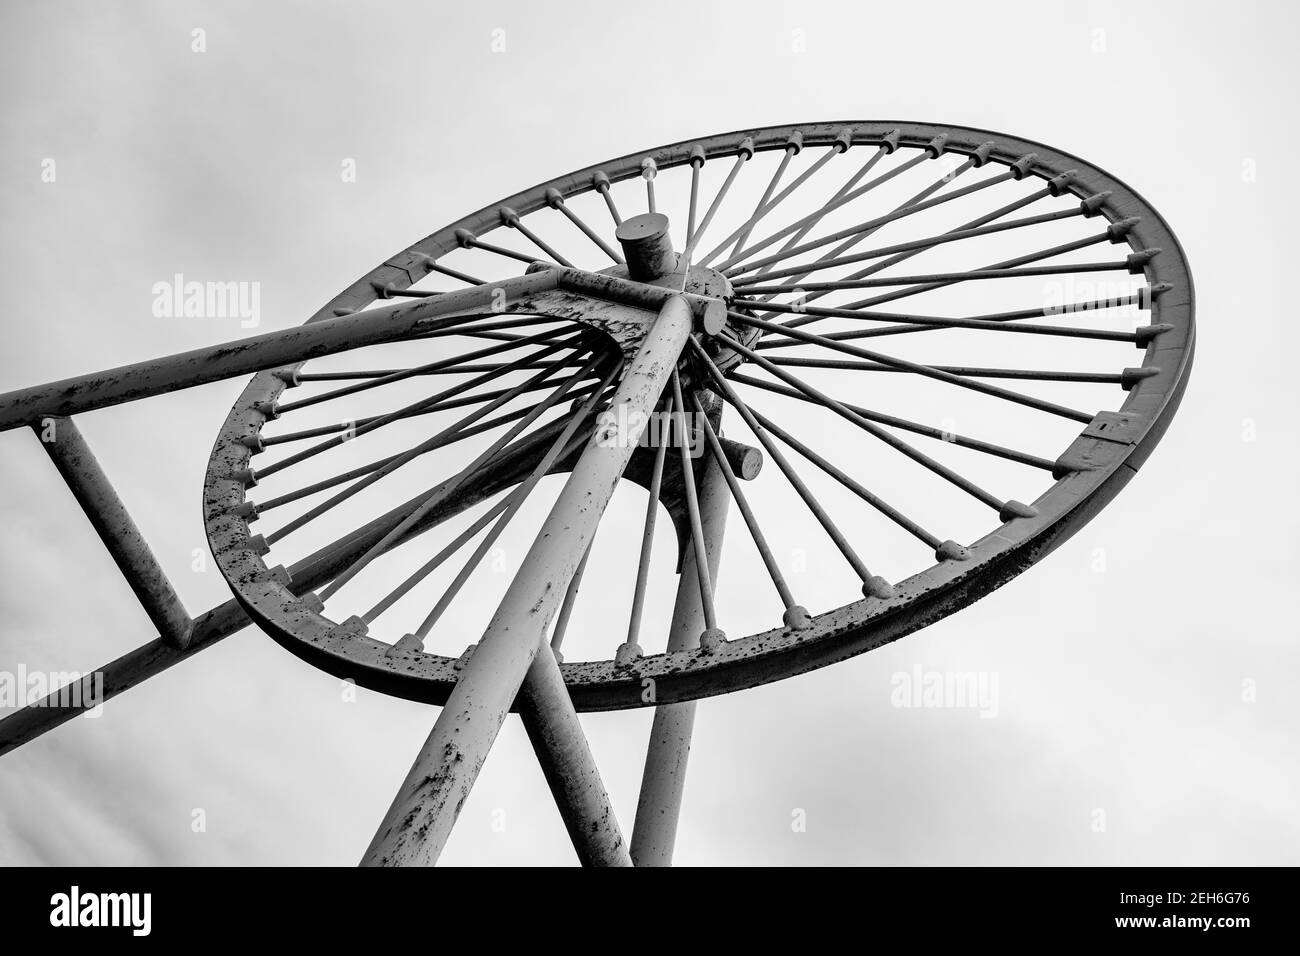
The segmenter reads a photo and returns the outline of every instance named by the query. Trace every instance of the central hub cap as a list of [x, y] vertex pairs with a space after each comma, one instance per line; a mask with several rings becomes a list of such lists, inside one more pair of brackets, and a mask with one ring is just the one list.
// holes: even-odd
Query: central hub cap
[[[604, 270], [607, 274], [624, 276], [635, 281], [662, 287], [678, 288], [681, 281], [679, 254], [673, 250], [669, 232], [669, 217], [659, 213], [646, 213], [624, 220], [618, 227], [616, 235], [624, 251], [626, 266]], [[686, 271], [685, 282], [679, 287], [682, 292], [726, 300], [734, 294], [728, 280], [718, 271], [705, 267], [692, 265]], [[709, 329], [710, 334], [715, 334], [719, 329]]]
[[[630, 279], [652, 285], [679, 289], [683, 292], [728, 302], [734, 294], [730, 281], [718, 271], [707, 267], [692, 265], [687, 268], [684, 278], [679, 271], [679, 254], [674, 251], [669, 233], [669, 218], [661, 213], [644, 213], [625, 220], [617, 227], [616, 236], [624, 252], [626, 266], [605, 270], [608, 274], [625, 275]], [[724, 310], [713, 310], [706, 318], [698, 334], [716, 363], [725, 370], [743, 360], [720, 336], [725, 333], [750, 346], [759, 337], [757, 331], [729, 320]]]
[[657, 213], [646, 213], [623, 221], [616, 230], [616, 237], [623, 249], [627, 264], [629, 277], [637, 281], [652, 281], [670, 274], [676, 269], [678, 258], [672, 247], [667, 216]]

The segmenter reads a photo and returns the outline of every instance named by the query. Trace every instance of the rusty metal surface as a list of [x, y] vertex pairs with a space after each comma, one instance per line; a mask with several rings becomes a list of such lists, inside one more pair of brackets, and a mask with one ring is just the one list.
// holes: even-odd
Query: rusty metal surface
[[[632, 836], [631, 853], [635, 866], [671, 866], [682, 802], [696, 712], [697, 701], [659, 705], [656, 709], [650, 734]], [[696, 652], [705, 623], [694, 549], [685, 550], [667, 643], [670, 652]], [[714, 459], [709, 458], [698, 481], [701, 518], [706, 543], [710, 581], [717, 582], [730, 498], [722, 472]]]
[[[613, 661], [561, 665], [579, 711], [645, 706], [640, 693], [642, 679], [655, 679], [660, 701], [686, 700], [740, 689], [829, 664], [899, 637], [965, 605], [1006, 582], [1078, 527], [1124, 484], [1133, 467], [1147, 456], [1173, 413], [1185, 382], [1194, 340], [1191, 280], [1176, 240], [1158, 214], [1121, 182], [1075, 157], [1029, 141], [978, 130], [899, 123], [836, 123], [754, 130], [690, 141], [614, 160], [550, 182], [504, 201], [523, 215], [545, 203], [548, 189], [569, 196], [595, 188], [597, 170], [614, 182], [640, 175], [642, 156], [651, 155], [661, 169], [688, 162], [692, 146], [700, 142], [710, 157], [735, 155], [740, 138], [751, 136], [757, 150], [785, 148], [793, 131], [802, 132], [804, 146], [832, 144], [847, 128], [852, 142], [925, 147], [944, 135], [943, 150], [1006, 165], [1083, 197], [1106, 192], [1102, 214], [1111, 221], [1139, 219], [1125, 238], [1134, 249], [1158, 247], [1167, 251], [1143, 266], [1150, 284], [1168, 283], [1170, 288], [1152, 302], [1152, 323], [1172, 326], [1146, 344], [1143, 367], [1154, 370], [1129, 390], [1123, 409], [1126, 423], [1121, 442], [1104, 442], [1081, 457], [1073, 444], [1067, 455], [1088, 467], [1061, 470], [1057, 483], [1035, 501], [1036, 517], [1015, 517], [973, 544], [965, 561], [944, 561], [898, 584], [893, 598], [864, 600], [817, 616], [812, 628], [795, 632], [783, 627], [727, 641], [717, 654], [670, 652], [640, 659], [634, 674], [614, 667]], [[623, 266], [597, 274], [558, 268], [557, 288], [514, 307], [548, 309], [576, 320], [601, 313], [593, 299], [652, 309], [670, 291], [654, 284], [629, 282]], [[363, 685], [392, 689], [400, 683], [403, 695], [433, 702], [444, 701], [454, 678], [451, 659], [427, 654], [404, 666], [400, 678], [384, 660], [379, 641], [373, 649], [360, 640], [332, 650], [353, 664], [342, 669]], [[496, 205], [448, 227], [393, 258], [326, 308], [353, 301], [348, 296], [374, 297], [373, 278], [400, 267], [409, 279], [422, 276], [421, 258], [453, 246], [456, 228], [485, 231], [500, 223]], [[596, 319], [627, 348], [641, 330], [632, 326]], [[718, 288], [703, 287], [691, 302], [698, 314]], [[684, 516], [679, 502], [668, 505], [680, 530]], [[290, 647], [292, 638], [286, 629], [277, 638]], [[628, 476], [639, 471], [635, 455]]]
[[668, 233], [669, 225], [668, 217], [660, 213], [646, 213], [624, 220], [617, 228], [616, 237], [622, 247], [628, 276], [636, 282], [649, 282], [671, 273], [677, 268], [678, 256], [674, 250]]
[[466, 315], [489, 315], [496, 287], [516, 298], [555, 287], [559, 279], [552, 272], [542, 271], [486, 287], [478, 287], [433, 298], [400, 302], [352, 315], [319, 314], [306, 325], [41, 385], [0, 394], [0, 430], [38, 422], [43, 416], [65, 416], [294, 363], [367, 345], [389, 342], [446, 327]]
[[[626, 441], [610, 441], [604, 425], [590, 438], [482, 636], [462, 668], [433, 729], [379, 827], [363, 860], [368, 865], [419, 865], [436, 860], [537, 653], [549, 649], [548, 630], [571, 579], [585, 555], [601, 517], [627, 465], [649, 415], [658, 402], [694, 323], [691, 307], [680, 295], [669, 298], [618, 385], [610, 407], [627, 412], [624, 420], [632, 422]], [[328, 624], [319, 614], [309, 624], [317, 630]]]
[[[96, 669], [104, 678], [101, 700], [106, 701], [252, 624], [239, 598], [234, 598], [196, 617], [187, 648], [179, 649], [161, 636]], [[290, 594], [303, 594], [326, 584], [418, 508], [428, 493], [418, 495], [385, 513], [336, 543], [322, 549], [287, 568], [268, 570], [270, 576], [287, 582]], [[460, 489], [460, 493], [407, 531], [410, 538], [513, 485], [525, 477], [562, 426], [557, 424], [545, 427]], [[66, 696], [55, 693], [0, 720], [0, 756], [79, 715], [83, 708], [67, 705]], [[285, 645], [315, 665], [343, 677], [350, 673], [350, 665], [323, 655], [314, 656], [294, 639]], [[554, 471], [563, 472], [571, 468], [576, 455], [557, 461]], [[248, 389], [265, 384], [255, 379]], [[594, 426], [594, 421], [585, 426], [588, 433]], [[454, 678], [454, 670], [448, 668], [449, 679]]]
[[188, 646], [194, 624], [153, 553], [105, 474], [88, 443], [72, 419], [56, 418], [37, 429], [39, 440], [152, 622], [167, 643], [182, 651]]
[[[799, 674], [893, 641], [982, 597], [1042, 558], [1092, 517], [1130, 480], [1165, 431], [1186, 387], [1195, 344], [1193, 287], [1182, 250], [1164, 220], [1128, 187], [1100, 169], [1043, 145], [980, 130], [890, 122], [808, 124], [729, 133], [627, 156], [549, 181], [462, 219], [392, 257], [344, 291], [302, 326], [0, 395], [0, 428], [53, 425], [47, 452], [161, 635], [102, 669], [105, 700], [240, 629], [251, 617], [280, 644], [319, 667], [380, 691], [446, 705], [363, 860], [372, 864], [422, 863], [436, 859], [502, 723], [513, 709], [519, 711], [580, 860], [587, 865], [671, 864], [697, 699]], [[736, 293], [725, 274], [690, 263], [699, 228], [680, 257], [671, 248], [666, 217], [654, 213], [653, 177], [646, 177], [650, 213], [619, 222], [624, 262], [568, 210], [569, 217], [617, 262], [599, 273], [576, 269], [529, 229], [525, 215], [599, 188], [619, 220], [606, 186], [651, 171], [732, 155], [737, 160], [704, 217], [706, 225], [741, 166], [758, 150], [787, 150], [793, 142], [810, 147], [856, 143], [968, 155], [977, 166], [992, 161], [1076, 196], [1134, 250], [1127, 262], [1153, 289], [1150, 326], [1136, 337], [1144, 362], [1119, 376], [1128, 395], [1119, 411], [1074, 415], [1086, 425], [1054, 462], [1052, 486], [1027, 507], [1001, 510], [1000, 525], [966, 548], [937, 549], [935, 565], [878, 593], [793, 625], [727, 640], [713, 621], [708, 581], [715, 580], [729, 493], [712, 458], [696, 469], [684, 457], [656, 485], [678, 531], [680, 582], [667, 652], [643, 657], [638, 645], [610, 660], [559, 666], [546, 640], [549, 625], [619, 480], [646, 481], [646, 451], [599, 442], [602, 425], [586, 420], [566, 453], [542, 466], [570, 477], [481, 642], [456, 660], [370, 638], [358, 617], [339, 624], [325, 617], [315, 593], [389, 535], [405, 541], [523, 480], [535, 468], [563, 421], [526, 436], [430, 507], [428, 490], [288, 569], [266, 567], [266, 542], [249, 527], [257, 512], [244, 501], [263, 426], [304, 361], [373, 344], [401, 341], [499, 313], [548, 316], [597, 329], [632, 361], [613, 402], [648, 414], [669, 379], [702, 389], [681, 349], [694, 329], [723, 375], [747, 360], [764, 331], [745, 316], [729, 317]], [[69, 415], [256, 371], [227, 419], [213, 452], [203, 493], [209, 544], [236, 597], [192, 621]], [[626, 843], [578, 720], [577, 712], [657, 705], [631, 844]], [[433, 270], [441, 254], [466, 244], [492, 250], [528, 267], [520, 277], [360, 310], [406, 289]], [[54, 697], [0, 721], [0, 755], [78, 713]], [[755, 449], [724, 439], [714, 446], [741, 479], [757, 476], [764, 457]], [[481, 238], [496, 228], [517, 230], [556, 262], [539, 263]], [[693, 574], [698, 553], [707, 553], [707, 569]], [[692, 179], [691, 222], [695, 222], [697, 180]], [[778, 268], [767, 281], [798, 272]], [[749, 295], [768, 288], [750, 281]]]
[[[1185, 388], [1194, 348], [1194, 291], [1181, 248], [1165, 222], [1140, 196], [1109, 174], [1073, 156], [1027, 140], [974, 129], [885, 121], [810, 124], [743, 131], [680, 143], [598, 164], [510, 197], [505, 202], [523, 215], [547, 203], [548, 189], [566, 197], [598, 188], [601, 178], [617, 182], [640, 175], [641, 158], [650, 155], [661, 169], [687, 162], [697, 143], [711, 157], [737, 154], [741, 138], [752, 137], [755, 150], [782, 150], [798, 134], [805, 146], [828, 145], [846, 130], [853, 142], [921, 147], [944, 134], [946, 152], [975, 156], [991, 140], [988, 158], [1046, 181], [1074, 172], [1064, 188], [1081, 198], [1106, 191], [1102, 214], [1113, 223], [1139, 217], [1126, 239], [1134, 249], [1160, 247], [1166, 251], [1143, 268], [1149, 283], [1171, 286], [1152, 305], [1152, 324], [1168, 325], [1170, 330], [1147, 341], [1142, 366], [1158, 370], [1135, 383], [1123, 406], [1124, 421], [1105, 435], [1086, 431], [1063, 453], [1057, 483], [1034, 502], [1038, 516], [1011, 520], [976, 542], [966, 563], [944, 562], [898, 584], [892, 600], [857, 602], [818, 616], [814, 629], [793, 633], [781, 628], [728, 641], [714, 656], [684, 651], [642, 658], [633, 674], [616, 672], [611, 662], [561, 666], [579, 711], [641, 706], [641, 679], [655, 678], [660, 702], [690, 699], [740, 689], [829, 664], [897, 638], [970, 603], [1009, 580], [1075, 531], [1119, 491], [1149, 454], [1167, 426]], [[218, 374], [196, 369], [195, 352], [163, 370], [155, 362], [0, 396], [0, 427], [12, 427], [37, 417], [110, 404], [276, 364], [238, 355]], [[449, 659], [426, 655], [398, 672], [372, 657], [363, 643], [322, 659], [294, 636], [274, 635], [298, 654], [370, 686], [419, 700], [443, 702], [456, 676]], [[332, 318], [338, 310], [359, 308], [376, 299], [375, 283], [403, 288], [429, 272], [429, 259], [456, 247], [455, 228], [487, 231], [501, 223], [498, 203], [427, 237], [357, 280], [313, 317], [314, 323]], [[129, 687], [238, 628], [237, 607], [230, 602], [197, 619], [191, 647], [182, 654], [155, 641], [109, 665], [106, 689]], [[68, 718], [55, 708], [28, 708], [0, 722], [0, 751]], [[119, 380], [137, 368], [148, 386]], [[296, 349], [315, 339], [284, 339]], [[322, 580], [328, 580], [327, 560], [317, 565]], [[298, 350], [292, 362], [310, 356]]]
[[554, 652], [545, 646], [537, 655], [529, 669], [520, 697], [519, 713], [579, 859], [583, 866], [632, 866], [633, 862], [609, 798], [561, 675]]

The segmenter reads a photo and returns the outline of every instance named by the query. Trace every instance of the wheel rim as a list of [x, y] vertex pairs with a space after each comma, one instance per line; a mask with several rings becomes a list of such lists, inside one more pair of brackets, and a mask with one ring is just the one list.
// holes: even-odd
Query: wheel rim
[[[924, 377], [945, 388], [970, 390], [971, 383], [1003, 389], [1003, 394], [983, 389], [976, 394], [1003, 402], [1005, 377], [974, 374], [993, 371], [988, 367], [933, 363], [943, 373], [939, 377], [890, 362], [897, 354], [877, 351], [872, 339], [883, 335], [880, 347], [921, 330], [934, 334], [923, 338], [937, 340], [958, 331], [1010, 339], [1038, 339], [1041, 333], [1003, 333], [979, 325], [927, 324], [914, 321], [935, 311], [918, 306], [918, 313], [879, 322], [848, 315], [820, 314], [827, 310], [882, 312], [891, 301], [907, 302], [906, 288], [943, 282], [957, 273], [901, 265], [904, 259], [965, 245], [975, 257], [983, 244], [1011, 233], [1057, 228], [1065, 224], [1084, 226], [1081, 237], [1111, 232], [1121, 245], [1102, 242], [1099, 248], [1123, 250], [1095, 257], [1110, 263], [1122, 261], [1138, 270], [1133, 281], [1148, 291], [1132, 293], [1149, 323], [1129, 337], [1093, 340], [1143, 346], [1141, 366], [1095, 373], [1109, 377], [1072, 383], [1124, 388], [1118, 407], [1096, 414], [1023, 392], [1036, 402], [1033, 411], [1072, 422], [1081, 430], [1053, 456], [1023, 454], [1016, 464], [1042, 472], [1049, 483], [1027, 508], [993, 495], [967, 479], [965, 493], [993, 513], [994, 522], [987, 532], [955, 546], [920, 523], [908, 533], [928, 547], [945, 552], [945, 558], [894, 581], [890, 597], [872, 573], [858, 574], [878, 593], [814, 614], [809, 627], [798, 629], [783, 625], [758, 633], [737, 637], [701, 650], [645, 655], [621, 652], [601, 661], [563, 664], [562, 671], [579, 710], [613, 709], [684, 700], [745, 688], [811, 670], [890, 642], [978, 599], [1029, 567], [1081, 526], [1119, 491], [1149, 454], [1168, 425], [1186, 384], [1194, 343], [1192, 284], [1181, 249], [1165, 223], [1142, 199], [1112, 176], [1074, 157], [1028, 141], [978, 130], [889, 122], [816, 124], [744, 131], [680, 143], [601, 164], [536, 186], [447, 226], [386, 261], [331, 301], [311, 321], [369, 306], [377, 300], [400, 295], [423, 283], [486, 280], [489, 285], [501, 275], [481, 275], [466, 268], [473, 256], [485, 256], [517, 275], [536, 257], [569, 266], [572, 255], [531, 221], [551, 212], [550, 230], [564, 221], [592, 256], [588, 268], [624, 274], [614, 236], [614, 214], [624, 219], [674, 195], [687, 207], [670, 215], [670, 226], [694, 225], [707, 237], [692, 251], [696, 259], [730, 275], [731, 332], [745, 332], [738, 347], [726, 346], [743, 359], [731, 368], [719, 361], [730, 389], [710, 378], [708, 366], [692, 346], [683, 360], [684, 406], [690, 411], [696, 391], [711, 403], [704, 382], [734, 401], [728, 411], [736, 423], [756, 421], [771, 442], [764, 476], [786, 481], [785, 469], [778, 465], [771, 448], [782, 453], [796, 475], [820, 470], [792, 444], [812, 445], [775, 422], [761, 403], [779, 398], [788, 405], [798, 402], [855, 426], [864, 446], [887, 447], [879, 432], [906, 440], [918, 452], [920, 437], [932, 442], [936, 426], [921, 432], [907, 426], [921, 424], [877, 408], [865, 409], [872, 431], [862, 424], [853, 384], [868, 376], [878, 380]], [[355, 618], [341, 622], [325, 615], [305, 587], [327, 591], [358, 554], [343, 549], [296, 570], [292, 582], [282, 570], [269, 567], [260, 542], [271, 540], [273, 550], [283, 526], [270, 508], [258, 514], [248, 506], [251, 478], [291, 472], [292, 466], [275, 468], [282, 459], [267, 443], [285, 432], [293, 413], [270, 425], [266, 412], [278, 405], [292, 413], [321, 402], [302, 402], [292, 384], [299, 381], [311, 388], [351, 387], [365, 380], [341, 381], [313, 378], [311, 361], [295, 366], [255, 376], [230, 413], [215, 446], [205, 488], [205, 518], [214, 554], [234, 593], [256, 621], [282, 645], [322, 668], [368, 687], [422, 701], [441, 702], [455, 682], [459, 658], [424, 652], [413, 646], [392, 650], [402, 632], [366, 634]], [[790, 198], [837, 169], [829, 184], [846, 195], [886, 176], [883, 181], [830, 211], [854, 212], [854, 225], [887, 219], [853, 243], [843, 246], [853, 235], [798, 251], [836, 232], [826, 216], [801, 233], [800, 221], [828, 204], [780, 219], [789, 206], [779, 199], [746, 235], [723, 225], [728, 185], [750, 174], [758, 189], [776, 183], [766, 194], [769, 203], [795, 182]], [[526, 320], [529, 303], [509, 303], [502, 311], [484, 310], [473, 328], [493, 334], [524, 335], [544, 349], [586, 331], [587, 357], [576, 360], [559, 348], [542, 359], [591, 362], [589, 385], [599, 382], [603, 365], [635, 348], [636, 336], [607, 325], [592, 333], [588, 314], [552, 312], [550, 323], [508, 325]], [[1060, 216], [1010, 228], [1006, 223], [1031, 218], [1035, 209], [1015, 210], [966, 229], [975, 234], [918, 247], [914, 244], [953, 229], [933, 231], [916, 240], [892, 232], [877, 240], [874, 232], [944, 206], [986, 198], [976, 194], [1005, 186], [1018, 188], [1015, 203], [1034, 192]], [[1052, 314], [1050, 302], [1038, 317], [1006, 317], [1013, 309], [977, 314], [1000, 316], [976, 320], [1026, 328], [1038, 326], [1071, 327], [1094, 332], [1118, 332], [1097, 322], [1109, 310], [1101, 308]], [[969, 286], [1009, 287], [1045, 276], [1041, 262], [1056, 263], [1068, 252], [998, 269], [1015, 274], [981, 276], [948, 283], [964, 296]], [[869, 206], [887, 184], [922, 186], [923, 178], [909, 178], [909, 172], [923, 176], [927, 191], [904, 193], [911, 206]], [[497, 366], [515, 355], [508, 341], [475, 337], [476, 345], [459, 349], [458, 358], [501, 345], [501, 351], [480, 356]], [[523, 471], [515, 471], [498, 486], [487, 482], [473, 491], [482, 505], [518, 486]], [[832, 252], [837, 261], [875, 251], [877, 256], [843, 263], [804, 277], [797, 267]], [[680, 495], [668, 503], [682, 546], [689, 546], [689, 525]], [[983, 440], [959, 436], [949, 443], [978, 453], [1007, 460], [1005, 454], [979, 445]], [[754, 160], [741, 158], [750, 148], [755, 158], [766, 158], [773, 174], [784, 160], [783, 180], [747, 169]], [[961, 176], [983, 175], [972, 186], [1001, 175], [1006, 179], [947, 201], [943, 198], [968, 187]], [[334, 403], [353, 400], [364, 391], [373, 394], [423, 376], [411, 376], [336, 397]], [[311, 508], [349, 486], [341, 482], [301, 502]], [[933, 164], [952, 156], [960, 173], [935, 178]], [[822, 405], [800, 385], [808, 385], [841, 404], [838, 410]], [[573, 396], [565, 391], [542, 413], [566, 411]], [[784, 252], [788, 260], [773, 262], [760, 276], [755, 269], [738, 271]], [[1057, 274], [1070, 279], [1108, 271], [1071, 268]], [[706, 187], [699, 162], [702, 156], [704, 170], [721, 170], [712, 189]], [[561, 449], [553, 471], [572, 465], [573, 452]], [[901, 289], [879, 283], [901, 276], [916, 278]], [[830, 463], [863, 487], [842, 458]], [[913, 458], [912, 463], [958, 487], [957, 482]], [[850, 334], [829, 340], [812, 338], [825, 329]], [[694, 288], [704, 294], [720, 295], [701, 279]], [[521, 367], [509, 374], [541, 374], [545, 369]], [[354, 453], [364, 442], [319, 453], [322, 458], [343, 448]], [[822, 288], [822, 282], [854, 283], [851, 288]], [[983, 208], [984, 216], [1010, 204], [990, 203]], [[678, 174], [676, 193], [668, 187], [668, 171]], [[571, 419], [557, 413], [553, 428], [559, 430]], [[652, 162], [653, 179], [643, 179], [646, 159]], [[368, 465], [382, 457], [371, 455], [353, 461]], [[592, 411], [598, 407], [600, 391], [591, 391]], [[1064, 303], [1085, 301], [1070, 295], [1067, 281]], [[645, 681], [654, 681], [655, 693], [647, 698]], [[1005, 256], [993, 256], [985, 266], [1010, 260]], [[1041, 338], [1068, 341], [1067, 336], [1041, 334]], [[858, 495], [862, 508], [880, 509]], [[956, 471], [923, 451], [940, 468]], [[443, 517], [434, 514], [427, 526], [437, 526]], [[649, 475], [628, 475], [650, 485]], [[699, 336], [712, 349], [717, 338]], [[852, 335], [869, 329], [874, 335], [858, 338]], [[738, 213], [741, 227], [748, 217], [747, 210]], [[679, 235], [677, 249], [691, 248]], [[794, 307], [795, 293], [780, 288], [803, 290]], [[1065, 215], [1070, 202], [1081, 212]], [[901, 528], [900, 513], [888, 519]], [[604, 222], [592, 215], [606, 208]], [[733, 533], [745, 537], [748, 524]], [[349, 469], [340, 466], [332, 475], [345, 474]], [[843, 175], [866, 169], [855, 179]], [[745, 487], [742, 493], [755, 498], [755, 491]], [[889, 220], [899, 209], [912, 210]], [[591, 199], [581, 210], [577, 200]], [[644, 204], [632, 207], [629, 196]], [[1063, 244], [1046, 242], [1046, 250]], [[291, 448], [297, 442], [275, 442]]]

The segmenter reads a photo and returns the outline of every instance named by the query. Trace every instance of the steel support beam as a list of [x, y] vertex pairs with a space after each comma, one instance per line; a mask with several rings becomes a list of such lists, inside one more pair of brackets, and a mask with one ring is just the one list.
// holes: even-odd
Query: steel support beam
[[[669, 297], [629, 365], [610, 405], [609, 427], [599, 427], [589, 441], [474, 652], [364, 856], [363, 865], [428, 865], [436, 860], [537, 653], [547, 642], [548, 628], [557, 609], [686, 342], [693, 325], [692, 307], [681, 295]], [[635, 423], [625, 435], [615, 422]]]
[[[636, 866], [671, 866], [681, 806], [697, 703], [691, 702], [661, 705], [655, 709], [632, 836], [631, 855]], [[722, 471], [711, 454], [697, 478], [700, 513], [705, 538], [710, 580], [716, 585], [730, 496]], [[668, 643], [669, 652], [696, 648], [705, 625], [694, 548], [687, 548], [683, 559]]]
[[632, 866], [629, 851], [562, 676], [554, 652], [547, 646], [538, 653], [529, 669], [519, 701], [519, 713], [580, 861], [585, 866]]
[[545, 266], [516, 277], [463, 290], [369, 308], [350, 315], [320, 319], [304, 325], [0, 394], [0, 431], [40, 422], [44, 417], [65, 416], [301, 362], [309, 359], [453, 327], [471, 317], [499, 312], [502, 294], [510, 304], [558, 289], [653, 311], [660, 309], [671, 295], [677, 294], [697, 312], [725, 316], [725, 307], [715, 300], [578, 269]]
[[559, 277], [557, 270], [543, 270], [466, 290], [372, 308], [346, 316], [324, 319], [285, 330], [241, 339], [47, 384], [0, 394], [0, 430], [38, 423], [43, 417], [69, 415], [304, 361], [316, 357], [395, 340], [455, 324], [476, 310], [492, 312], [502, 290], [508, 301], [557, 288]]
[[76, 424], [69, 418], [52, 418], [34, 430], [55, 466], [164, 641], [181, 650], [188, 646], [194, 623]]
[[[246, 627], [251, 622], [240, 605], [234, 598], [196, 617], [188, 646], [181, 650], [160, 636], [94, 671], [103, 678], [103, 686], [96, 703], [102, 703]], [[437, 487], [419, 494], [334, 543], [290, 566], [291, 590], [299, 594], [319, 588], [331, 580], [417, 509]], [[410, 529], [403, 540], [421, 533], [437, 521], [458, 513], [517, 483], [532, 470], [545, 448], [562, 428], [562, 421], [541, 428], [515, 450], [506, 454], [482, 479], [462, 485], [458, 494], [425, 516], [425, 520]], [[86, 708], [69, 703], [68, 696], [56, 692], [0, 719], [0, 756], [80, 715]]]

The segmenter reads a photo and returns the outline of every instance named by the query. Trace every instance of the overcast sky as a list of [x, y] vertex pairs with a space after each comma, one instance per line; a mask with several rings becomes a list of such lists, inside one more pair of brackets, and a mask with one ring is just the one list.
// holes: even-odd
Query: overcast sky
[[[296, 326], [357, 276], [437, 226], [548, 177], [658, 144], [744, 127], [822, 120], [908, 119], [996, 129], [1060, 147], [1120, 176], [1161, 211], [1182, 241], [1196, 279], [1199, 330], [1192, 385], [1163, 443], [1127, 489], [1072, 540], [1009, 587], [903, 641], [813, 674], [701, 704], [676, 858], [679, 864], [1294, 864], [1300, 861], [1297, 748], [1300, 666], [1291, 598], [1297, 569], [1295, 325], [1284, 289], [1300, 252], [1295, 232], [1294, 9], [1278, 3], [1004, 4], [700, 3], [678, 8], [604, 4], [86, 3], [8, 2], [0, 13], [0, 207], [3, 211], [0, 391], [243, 336], [238, 319], [163, 319], [152, 315], [153, 285], [175, 275], [261, 283], [261, 331]], [[99, 719], [78, 719], [0, 759], [0, 864], [354, 864], [436, 718], [436, 710], [362, 691], [348, 703], [337, 682], [249, 628], [110, 702]], [[0, 434], [0, 670], [90, 670], [153, 637], [149, 624], [30, 432]], [[83, 430], [193, 614], [230, 597], [205, 548], [198, 497], [214, 436], [243, 383], [236, 380], [79, 417]], [[573, 854], [521, 727], [513, 719], [501, 735], [442, 859], [457, 864], [573, 862]], [[625, 831], [630, 833], [650, 713], [642, 711], [583, 718]], [[891, 707], [891, 676], [915, 669], [997, 675], [999, 711]], [[344, 160], [355, 160], [356, 182], [339, 177]]]

